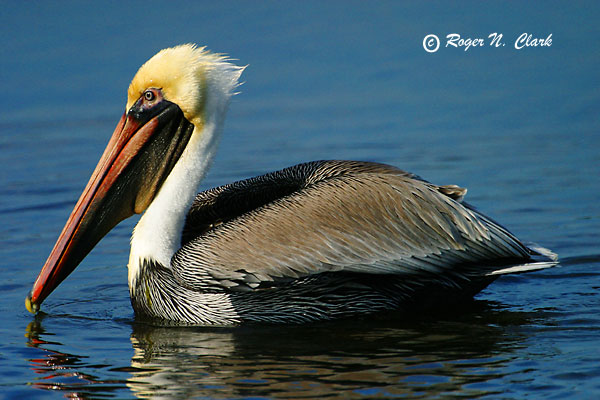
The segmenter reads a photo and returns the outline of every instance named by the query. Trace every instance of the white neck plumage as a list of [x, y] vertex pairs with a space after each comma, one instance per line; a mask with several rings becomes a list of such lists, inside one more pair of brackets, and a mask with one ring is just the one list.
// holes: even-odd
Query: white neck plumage
[[135, 228], [132, 236], [128, 270], [130, 290], [134, 287], [139, 273], [142, 260], [152, 260], [169, 269], [171, 259], [181, 245], [181, 237], [187, 214], [197, 193], [199, 185], [206, 174], [213, 160], [218, 144], [228, 104], [243, 69], [222, 61], [206, 72], [206, 90], [205, 106], [201, 124], [196, 123], [193, 133], [184, 151]]

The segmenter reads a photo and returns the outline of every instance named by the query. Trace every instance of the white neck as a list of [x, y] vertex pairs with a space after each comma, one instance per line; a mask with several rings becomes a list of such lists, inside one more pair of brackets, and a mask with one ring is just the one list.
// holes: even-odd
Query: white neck
[[186, 148], [154, 199], [143, 215], [133, 231], [129, 264], [130, 274], [137, 273], [136, 266], [141, 259], [152, 259], [164, 266], [169, 268], [171, 258], [181, 245], [181, 235], [187, 213], [196, 195], [199, 184], [206, 174], [214, 156], [218, 142], [218, 135], [213, 134], [218, 127], [206, 125], [202, 134], [194, 131]]
[[145, 259], [155, 261], [169, 269], [171, 259], [181, 245], [181, 237], [186, 217], [195, 197], [200, 183], [205, 176], [212, 162], [217, 148], [228, 103], [238, 78], [243, 69], [224, 63], [224, 70], [214, 70], [207, 77], [207, 95], [202, 127], [196, 125], [188, 144], [154, 199], [134, 229], [131, 242], [131, 249], [128, 267], [130, 289], [134, 287], [140, 270], [141, 261]]

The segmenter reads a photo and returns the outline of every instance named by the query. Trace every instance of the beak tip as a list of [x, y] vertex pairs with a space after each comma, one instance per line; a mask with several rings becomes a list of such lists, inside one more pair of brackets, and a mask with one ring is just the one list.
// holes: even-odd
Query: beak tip
[[40, 308], [39, 304], [32, 302], [31, 297], [31, 293], [29, 293], [25, 300], [25, 306], [30, 313], [35, 314], [38, 312]]

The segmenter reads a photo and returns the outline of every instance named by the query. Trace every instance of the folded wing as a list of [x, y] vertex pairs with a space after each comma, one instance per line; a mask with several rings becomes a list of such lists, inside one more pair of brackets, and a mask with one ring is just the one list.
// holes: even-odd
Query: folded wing
[[[172, 271], [181, 285], [194, 290], [252, 291], [279, 285], [287, 285], [300, 278], [323, 273], [340, 272], [403, 276], [409, 277], [428, 275], [445, 279], [478, 277], [526, 270], [535, 252], [529, 249], [504, 228], [461, 202], [466, 190], [453, 185], [437, 186], [396, 168], [381, 164], [341, 161], [321, 161], [294, 166], [287, 169], [200, 193], [188, 216], [183, 239], [184, 245], [172, 259]], [[522, 270], [511, 272], [518, 265]]]

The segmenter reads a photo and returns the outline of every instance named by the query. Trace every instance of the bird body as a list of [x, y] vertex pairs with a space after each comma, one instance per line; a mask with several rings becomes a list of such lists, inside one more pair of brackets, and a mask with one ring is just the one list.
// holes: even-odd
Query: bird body
[[121, 220], [135, 213], [144, 212], [132, 235], [128, 280], [132, 305], [137, 315], [170, 321], [208, 325], [228, 325], [249, 322], [295, 323], [331, 319], [386, 310], [409, 309], [425, 301], [474, 295], [501, 274], [548, 268], [556, 264], [556, 256], [546, 249], [527, 247], [508, 231], [463, 201], [466, 190], [454, 185], [438, 186], [391, 166], [369, 162], [345, 161], [314, 161], [195, 194], [211, 163], [218, 143], [227, 105], [243, 70], [224, 58], [187, 44], [161, 51], [140, 68], [129, 88], [126, 111], [96, 169], [25, 303], [34, 312], [47, 295], [73, 270], [103, 235]]

